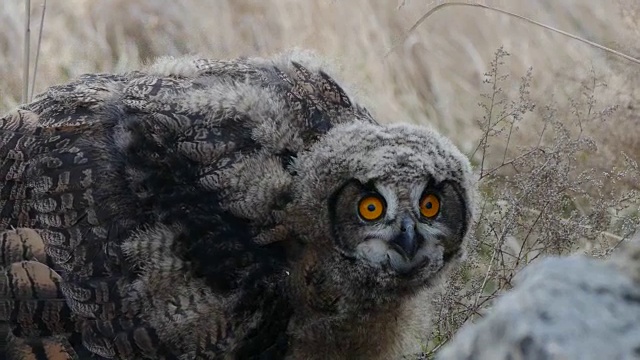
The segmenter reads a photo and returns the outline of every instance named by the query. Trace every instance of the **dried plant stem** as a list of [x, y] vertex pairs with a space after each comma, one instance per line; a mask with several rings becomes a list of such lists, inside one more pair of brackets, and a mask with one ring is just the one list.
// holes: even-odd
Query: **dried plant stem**
[[[618, 241], [622, 241], [629, 238], [627, 237], [612, 233], [608, 231], [596, 231], [598, 235], [605, 237]], [[537, 221], [542, 214], [542, 211], [524, 206], [523, 210], [533, 215], [537, 216], [535, 223], [530, 227], [533, 228], [537, 222]], [[568, 220], [561, 220], [560, 222], [562, 223], [576, 225], [574, 226], [588, 230], [590, 230], [594, 227], [587, 225], [579, 224]], [[528, 234], [525, 240], [527, 240]]]
[[493, 270], [493, 267], [497, 258], [498, 253], [500, 249], [497, 245], [493, 251], [490, 262], [483, 279], [482, 283], [473, 303], [472, 309], [477, 309], [480, 298], [483, 294], [484, 290], [491, 275]]
[[26, 103], [28, 99], [29, 82], [30, 44], [30, 10], [31, 6], [30, 4], [30, 0], [25, 0], [25, 19], [24, 42], [23, 67], [23, 83], [22, 102]]
[[482, 4], [461, 2], [448, 2], [436, 6], [426, 13], [406, 32], [404, 36], [391, 47], [385, 55], [385, 59], [398, 46], [405, 41], [409, 34], [413, 32], [418, 27], [429, 17], [438, 11], [451, 6], [457, 6], [476, 7], [496, 12], [522, 20], [529, 23], [560, 34], [613, 54], [640, 65], [640, 60], [631, 56], [607, 47], [564, 31], [544, 24], [523, 16], [504, 10], [494, 7]]
[[32, 101], [34, 96], [36, 79], [37, 75], [38, 66], [41, 44], [42, 37], [43, 31], [44, 21], [46, 10], [46, 5], [48, 1], [44, 0], [41, 6], [42, 8], [39, 30], [38, 35], [38, 40], [36, 50], [34, 69], [32, 78], [31, 89], [30, 101]]
[[[484, 165], [488, 143], [489, 132], [491, 131], [491, 123], [493, 115], [493, 111], [495, 104], [496, 99], [495, 99], [498, 92], [497, 85], [498, 87], [498, 74], [496, 71], [493, 75], [492, 88], [492, 93], [489, 108], [487, 115], [487, 122], [482, 144], [482, 159], [480, 169], [480, 178], [482, 178], [484, 170]], [[496, 67], [500, 60], [499, 53], [496, 53], [495, 59]]]

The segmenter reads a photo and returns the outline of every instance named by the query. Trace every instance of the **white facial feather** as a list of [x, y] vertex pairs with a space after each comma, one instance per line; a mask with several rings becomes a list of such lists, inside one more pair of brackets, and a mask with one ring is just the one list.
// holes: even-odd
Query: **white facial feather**
[[385, 219], [390, 220], [395, 219], [397, 215], [398, 209], [398, 201], [397, 194], [388, 186], [381, 184], [376, 184], [375, 186], [380, 195], [383, 197], [386, 203], [386, 210]]

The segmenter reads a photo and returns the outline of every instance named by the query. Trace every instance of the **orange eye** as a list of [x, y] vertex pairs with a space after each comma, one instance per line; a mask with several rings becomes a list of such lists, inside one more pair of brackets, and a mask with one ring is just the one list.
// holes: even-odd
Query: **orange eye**
[[377, 196], [367, 196], [360, 200], [358, 210], [359, 208], [359, 215], [364, 219], [369, 221], [373, 221], [379, 219], [383, 215], [384, 211], [384, 204], [381, 198]]
[[427, 194], [420, 200], [420, 211], [422, 215], [427, 218], [433, 218], [438, 214], [440, 207], [439, 199], [433, 194]]

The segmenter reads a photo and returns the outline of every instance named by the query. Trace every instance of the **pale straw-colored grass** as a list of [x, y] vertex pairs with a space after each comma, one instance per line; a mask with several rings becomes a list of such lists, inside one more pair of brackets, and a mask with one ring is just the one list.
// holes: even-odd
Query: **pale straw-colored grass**
[[[492, 53], [502, 44], [511, 54], [509, 68], [517, 76], [530, 66], [535, 67], [534, 98], [554, 92], [560, 95], [577, 86], [575, 79], [585, 75], [591, 67], [610, 69], [602, 51], [509, 17], [474, 8], [448, 8], [430, 17], [385, 59], [384, 54], [426, 11], [443, 1], [335, 1], [187, 0], [183, 1], [71, 0], [50, 0], [48, 6], [40, 58], [37, 91], [87, 72], [106, 71], [122, 71], [134, 68], [158, 55], [196, 53], [209, 57], [231, 57], [240, 55], [267, 54], [294, 46], [310, 48], [336, 60], [341, 66], [342, 78], [358, 87], [359, 92], [381, 121], [430, 122], [452, 137], [466, 150], [472, 149], [478, 134], [473, 126], [483, 76]], [[626, 43], [633, 39], [633, 32], [625, 25], [620, 10], [615, 4], [594, 0], [507, 0], [480, 2], [505, 9], [603, 44]], [[22, 85], [22, 52], [24, 21], [24, 1], [6, 0], [0, 10], [0, 49], [2, 57], [0, 64], [0, 108], [5, 110], [19, 104]], [[625, 70], [634, 66], [617, 59], [611, 59], [622, 67], [615, 73], [607, 75], [614, 83], [625, 79]], [[32, 18], [39, 19], [39, 1], [32, 1]], [[38, 30], [34, 22], [32, 34]]]

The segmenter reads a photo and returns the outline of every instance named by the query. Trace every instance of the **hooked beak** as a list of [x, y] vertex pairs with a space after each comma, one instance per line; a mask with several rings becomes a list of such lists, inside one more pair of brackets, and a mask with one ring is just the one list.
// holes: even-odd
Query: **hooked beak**
[[416, 233], [416, 225], [415, 221], [408, 216], [407, 216], [402, 219], [401, 226], [401, 231], [399, 235], [394, 238], [391, 242], [392, 246], [403, 256], [408, 259], [413, 259], [418, 249], [418, 236]]

